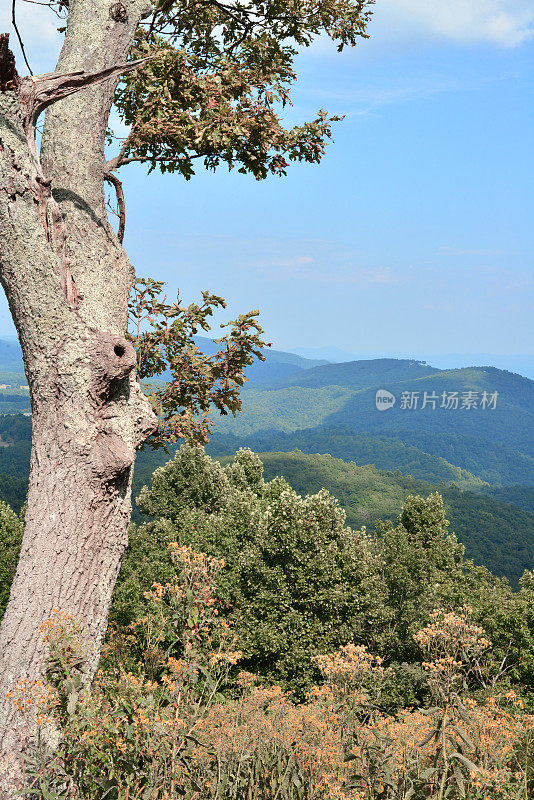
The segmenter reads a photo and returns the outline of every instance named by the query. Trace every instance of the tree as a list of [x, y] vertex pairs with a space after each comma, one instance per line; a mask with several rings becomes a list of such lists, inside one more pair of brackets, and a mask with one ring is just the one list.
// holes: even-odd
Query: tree
[[154, 472], [151, 488], [144, 487], [138, 500], [141, 510], [157, 519], [135, 530], [120, 574], [111, 615], [119, 623], [131, 623], [141, 612], [144, 593], [154, 581], [165, 582], [169, 574], [168, 545], [172, 540], [224, 561], [218, 580], [218, 595], [235, 628], [236, 646], [244, 652], [243, 666], [271, 682], [279, 682], [302, 697], [319, 675], [312, 657], [364, 636], [376, 620], [380, 582], [370, 538], [345, 526], [345, 514], [334, 497], [325, 490], [301, 498], [282, 477], [264, 484], [262, 460], [248, 449], [239, 449], [232, 463], [224, 469], [199, 447], [183, 445], [171, 461]]
[[387, 591], [387, 603], [390, 609], [389, 629], [386, 635], [387, 642], [380, 650], [380, 654], [399, 661], [412, 661], [414, 652], [412, 635], [433, 609], [441, 606], [450, 585], [457, 586], [462, 583], [464, 548], [448, 530], [449, 523], [445, 516], [443, 500], [440, 494], [436, 492], [425, 498], [415, 494], [407, 497], [395, 526], [389, 522], [377, 524], [376, 534], [380, 541], [383, 563], [384, 584]]
[[532, 573], [526, 571], [515, 593], [507, 581], [463, 558], [464, 548], [450, 532], [441, 495], [407, 496], [397, 522], [378, 522], [374, 534], [345, 527], [345, 513], [326, 489], [300, 497], [282, 477], [265, 483], [261, 458], [247, 449], [240, 449], [226, 468], [205, 454], [203, 447], [183, 445], [170, 462], [154, 471], [150, 488], [145, 485], [138, 499], [142, 511], [155, 519], [133, 527], [115, 589], [110, 618], [121, 629], [143, 616], [144, 596], [154, 582], [164, 584], [173, 578], [168, 546], [172, 541], [225, 562], [216, 582], [221, 613], [233, 622], [237, 648], [243, 651], [242, 665], [265, 680], [283, 685], [302, 697], [318, 677], [313, 657], [349, 643], [365, 646], [384, 660], [386, 684], [382, 687], [381, 704], [388, 709], [423, 701], [425, 689], [413, 635], [437, 608], [447, 611], [471, 606], [474, 619], [488, 631], [501, 674], [512, 686], [533, 686], [534, 597]]
[[[126, 337], [128, 298], [135, 274], [121, 243], [124, 224], [124, 201], [116, 170], [133, 160], [189, 177], [198, 158], [211, 169], [223, 163], [262, 178], [271, 173], [284, 174], [289, 160], [320, 161], [332, 121], [321, 111], [314, 121], [286, 130], [276, 112], [288, 102], [296, 46], [307, 46], [317, 34], [326, 33], [342, 47], [365, 35], [371, 0], [263, 0], [253, 5], [237, 0], [157, 0], [152, 7], [148, 0], [50, 0], [49, 6], [66, 18], [65, 41], [54, 73], [20, 79], [5, 35], [0, 36], [0, 275], [22, 346], [32, 405], [33, 433], [31, 473], [22, 552], [0, 633], [0, 748], [13, 756], [26, 737], [25, 723], [3, 697], [18, 678], [36, 679], [42, 672], [44, 649], [39, 628], [56, 606], [84, 619], [87, 656], [84, 679], [89, 683], [97, 665], [113, 588], [127, 539], [131, 475], [136, 449], [154, 429], [155, 417], [135, 377], [136, 353]], [[105, 161], [106, 130], [113, 101], [131, 131], [116, 156]], [[107, 219], [104, 180], [116, 187], [122, 221], [117, 235]], [[47, 109], [40, 149], [34, 133], [38, 116]]]

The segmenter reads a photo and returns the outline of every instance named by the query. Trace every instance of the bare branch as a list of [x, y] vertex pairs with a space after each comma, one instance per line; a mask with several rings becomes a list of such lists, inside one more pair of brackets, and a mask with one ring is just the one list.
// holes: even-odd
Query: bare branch
[[21, 86], [20, 93], [21, 102], [26, 108], [26, 119], [29, 124], [34, 124], [42, 111], [50, 105], [89, 86], [101, 83], [111, 78], [134, 70], [139, 66], [155, 58], [151, 56], [146, 58], [134, 60], [113, 66], [94, 73], [87, 73], [84, 69], [67, 73], [49, 73], [24, 79]]
[[24, 0], [22, 1], [31, 4], [45, 6], [49, 8], [58, 18], [62, 20], [64, 19], [59, 12], [54, 6], [54, 2], [48, 2], [45, 0]]
[[27, 59], [24, 46], [23, 41], [16, 23], [16, 0], [12, 0], [12, 23], [16, 33], [21, 49], [23, 57], [30, 74], [33, 76], [33, 72]]
[[113, 185], [116, 193], [119, 216], [119, 225], [117, 233], [118, 240], [122, 245], [123, 241], [125, 228], [125, 215], [126, 211], [125, 206], [125, 198], [122, 183], [116, 175], [111, 172], [105, 172], [103, 177], [105, 181]]

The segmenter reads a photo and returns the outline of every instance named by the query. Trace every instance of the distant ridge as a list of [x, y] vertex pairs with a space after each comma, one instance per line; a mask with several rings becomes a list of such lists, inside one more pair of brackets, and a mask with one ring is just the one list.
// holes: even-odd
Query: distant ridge
[[[369, 359], [322, 365], [307, 369], [287, 378], [283, 386], [301, 386], [311, 388], [335, 385], [353, 389], [361, 389], [376, 386], [384, 386], [391, 382], [408, 379], [414, 379], [434, 374], [440, 371], [436, 368], [422, 363], [413, 359]], [[281, 383], [275, 388], [281, 388]]]
[[436, 367], [443, 370], [463, 368], [488, 364], [500, 369], [522, 375], [534, 380], [534, 354], [503, 354], [482, 352], [468, 353], [443, 353], [427, 352], [418, 348], [417, 352], [410, 353], [392, 352], [356, 352], [348, 347], [324, 346], [322, 347], [290, 347], [289, 350], [307, 358], [323, 358], [336, 363], [358, 360], [380, 358], [384, 357], [397, 359], [414, 358], [420, 361], [431, 363]]

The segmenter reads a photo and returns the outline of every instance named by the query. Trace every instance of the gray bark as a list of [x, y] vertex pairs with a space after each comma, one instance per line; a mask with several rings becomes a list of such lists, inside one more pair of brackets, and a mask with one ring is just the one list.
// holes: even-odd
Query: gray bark
[[[22, 552], [0, 632], [0, 798], [14, 798], [17, 757], [32, 733], [6, 696], [19, 679], [36, 680], [42, 676], [45, 653], [40, 627], [55, 607], [72, 614], [84, 624], [86, 651], [86, 679], [90, 681], [96, 670], [112, 594], [125, 545], [131, 508], [131, 475], [136, 449], [154, 427], [154, 417], [132, 374], [136, 354], [124, 337], [127, 324], [127, 300], [134, 275], [130, 264], [111, 227], [105, 211], [103, 181], [105, 131], [117, 78], [113, 77], [49, 106], [46, 118], [39, 165], [34, 156], [25, 119], [24, 84], [0, 88], [0, 275], [22, 346], [32, 405], [33, 436], [29, 493]], [[104, 0], [71, 0], [67, 32], [56, 73], [78, 70], [96, 72], [124, 61], [146, 2], [123, 0], [124, 13], [115, 14], [117, 4]]]

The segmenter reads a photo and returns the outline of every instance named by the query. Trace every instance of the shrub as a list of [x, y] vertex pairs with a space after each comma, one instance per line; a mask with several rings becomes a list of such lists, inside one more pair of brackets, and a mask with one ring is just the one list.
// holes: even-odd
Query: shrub
[[[532, 731], [534, 719], [523, 711], [521, 698], [512, 691], [502, 692], [494, 681], [495, 666], [491, 658], [491, 646], [482, 629], [471, 621], [468, 608], [457, 613], [437, 611], [415, 637], [432, 702], [425, 710], [408, 708], [386, 715], [379, 707], [388, 668], [362, 645], [349, 644], [316, 660], [325, 683], [310, 690], [305, 702], [296, 706], [280, 686], [261, 687], [253, 675], [238, 668], [241, 657], [231, 626], [221, 619], [214, 589], [221, 562], [175, 543], [170, 548], [176, 570], [174, 578], [147, 591], [145, 613], [122, 634], [128, 640], [111, 639], [90, 693], [84, 687], [78, 622], [57, 612], [42, 631], [49, 648], [49, 685], [26, 686], [22, 681], [12, 698], [22, 713], [32, 714], [37, 727], [36, 741], [26, 757], [26, 797], [95, 799], [222, 800], [435, 800], [516, 800], [529, 798], [532, 787]], [[50, 746], [50, 720], [61, 734], [56, 748]], [[482, 690], [478, 701], [472, 694]]]

